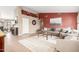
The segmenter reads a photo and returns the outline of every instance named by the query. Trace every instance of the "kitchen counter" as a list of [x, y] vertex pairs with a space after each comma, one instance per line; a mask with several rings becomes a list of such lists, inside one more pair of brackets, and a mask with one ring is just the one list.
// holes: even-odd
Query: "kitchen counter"
[[4, 32], [0, 31], [0, 37], [5, 36]]

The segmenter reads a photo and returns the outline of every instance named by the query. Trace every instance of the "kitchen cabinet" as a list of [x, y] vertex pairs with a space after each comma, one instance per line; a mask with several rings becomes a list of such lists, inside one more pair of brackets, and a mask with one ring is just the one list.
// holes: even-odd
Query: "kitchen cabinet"
[[5, 35], [1, 30], [0, 32], [0, 52], [4, 52], [4, 39]]
[[4, 36], [0, 36], [0, 52], [4, 52]]

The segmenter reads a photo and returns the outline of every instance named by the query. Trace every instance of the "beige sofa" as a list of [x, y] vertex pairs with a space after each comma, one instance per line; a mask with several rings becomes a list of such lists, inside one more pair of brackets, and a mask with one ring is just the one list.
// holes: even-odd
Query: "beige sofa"
[[70, 40], [58, 39], [56, 45], [56, 49], [57, 51], [66, 52], [79, 52], [79, 40]]

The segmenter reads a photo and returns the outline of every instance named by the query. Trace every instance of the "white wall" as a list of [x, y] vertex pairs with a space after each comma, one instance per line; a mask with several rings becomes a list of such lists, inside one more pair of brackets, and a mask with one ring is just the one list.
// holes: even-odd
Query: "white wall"
[[[17, 7], [17, 16], [18, 22], [18, 26], [19, 30], [18, 28], [19, 32], [19, 35], [26, 34], [21, 32], [23, 32], [23, 22], [22, 18], [24, 17], [28, 17], [29, 21], [29, 33], [35, 33], [38, 28], [39, 30], [40, 25], [38, 21], [39, 21], [38, 18], [33, 17], [25, 15], [22, 15], [21, 11], [22, 9], [22, 7]], [[32, 25], [32, 20], [36, 20], [37, 24], [36, 22], [36, 25]]]
[[[27, 22], [25, 22], [25, 26], [23, 25], [23, 23], [22, 24], [23, 27], [22, 27], [22, 31], [25, 31], [22, 34], [25, 34], [25, 33], [36, 33], [36, 30], [38, 30], [40, 28], [40, 24], [38, 18], [32, 17], [31, 16], [22, 15], [22, 22], [23, 22], [23, 18], [26, 18], [26, 20], [25, 21], [27, 21]], [[36, 25], [33, 25], [32, 22], [33, 20], [36, 20]], [[26, 32], [26, 30], [28, 31]], [[26, 30], [23, 29], [26, 29]], [[27, 27], [25, 28], [25, 27]], [[29, 23], [28, 23], [29, 22]], [[23, 28], [24, 27], [24, 28]], [[26, 28], [27, 28], [27, 29]]]
[[0, 6], [0, 18], [9, 19], [15, 19], [16, 15], [16, 6]]
[[[29, 33], [35, 33], [37, 29], [38, 30], [40, 28], [40, 24], [38, 18], [33, 17], [29, 16], [28, 15], [29, 19]], [[39, 13], [35, 11], [30, 9], [31, 8], [29, 8], [25, 6], [23, 6], [22, 9], [29, 12], [36, 14], [37, 14]], [[36, 25], [34, 25], [32, 24], [32, 20], [36, 20]]]
[[21, 9], [22, 11], [21, 7], [17, 7], [16, 9], [16, 13], [18, 22], [18, 35], [22, 35], [22, 30], [23, 32], [22, 26], [22, 22], [23, 24], [22, 20], [22, 16]]
[[[36, 31], [40, 28], [40, 24], [38, 18], [32, 17], [30, 17], [29, 20], [30, 24], [29, 22], [29, 32], [32, 33], [36, 33]], [[32, 22], [34, 20], [36, 20], [36, 25], [33, 25]]]
[[[29, 16], [29, 33], [36, 33], [36, 31], [40, 28], [40, 24], [38, 18], [33, 17]], [[23, 6], [22, 9], [29, 12], [36, 14], [37, 14], [39, 13], [25, 6]], [[36, 25], [34, 25], [32, 24], [32, 20], [36, 20]]]

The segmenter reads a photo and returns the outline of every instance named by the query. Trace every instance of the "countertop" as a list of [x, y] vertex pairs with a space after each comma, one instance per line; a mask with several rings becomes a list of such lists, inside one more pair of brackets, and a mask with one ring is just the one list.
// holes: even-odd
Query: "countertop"
[[0, 32], [0, 37], [5, 36], [5, 33], [1, 31]]

